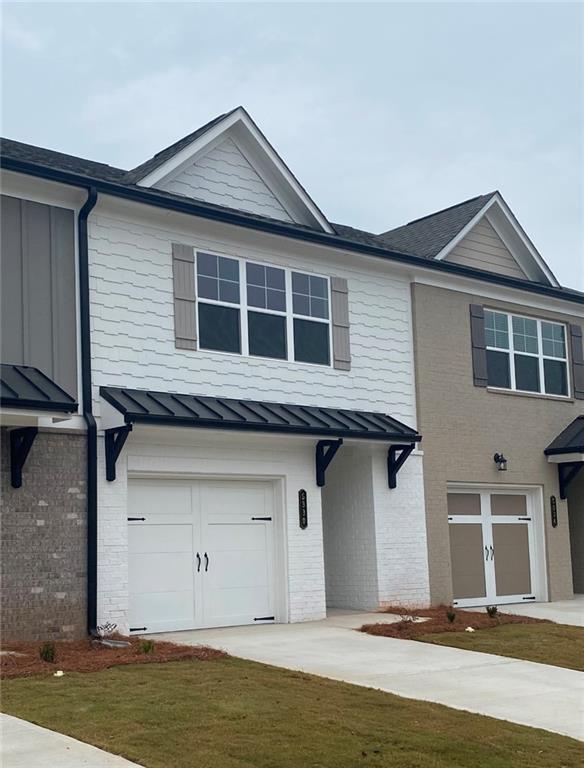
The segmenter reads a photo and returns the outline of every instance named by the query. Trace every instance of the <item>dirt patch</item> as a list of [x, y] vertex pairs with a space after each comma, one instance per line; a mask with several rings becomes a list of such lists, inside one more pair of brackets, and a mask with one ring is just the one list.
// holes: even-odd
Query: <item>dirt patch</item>
[[189, 646], [154, 640], [150, 651], [144, 653], [145, 641], [139, 637], [125, 638], [115, 636], [119, 639], [127, 640], [131, 646], [123, 648], [107, 648], [94, 644], [88, 639], [77, 641], [58, 641], [54, 642], [55, 652], [55, 662], [43, 661], [39, 656], [42, 643], [20, 643], [8, 644], [2, 648], [3, 653], [0, 657], [0, 672], [3, 678], [26, 677], [34, 675], [50, 675], [58, 671], [67, 672], [92, 672], [115, 666], [129, 664], [156, 663], [181, 660], [193, 660], [208, 661], [227, 657], [224, 652], [205, 646]]
[[[391, 613], [402, 617], [401, 621], [389, 624], [383, 623], [367, 624], [362, 626], [359, 631], [374, 635], [405, 639], [415, 639], [423, 635], [450, 632], [458, 632], [465, 631], [467, 627], [477, 630], [487, 629], [509, 624], [533, 624], [550, 623], [546, 620], [537, 619], [530, 617], [499, 613], [492, 617], [486, 612], [459, 610], [443, 605], [425, 609], [411, 609], [398, 606], [391, 606], [384, 609], [383, 613]], [[448, 617], [449, 613], [454, 614], [454, 620], [450, 621]], [[415, 618], [425, 618], [425, 621], [414, 621]]]

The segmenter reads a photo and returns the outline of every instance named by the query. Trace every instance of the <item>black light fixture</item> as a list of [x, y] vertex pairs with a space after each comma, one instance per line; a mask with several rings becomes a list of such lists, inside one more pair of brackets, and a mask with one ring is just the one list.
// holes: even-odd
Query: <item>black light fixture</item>
[[507, 461], [502, 453], [495, 453], [494, 457], [493, 457], [499, 471], [507, 471]]

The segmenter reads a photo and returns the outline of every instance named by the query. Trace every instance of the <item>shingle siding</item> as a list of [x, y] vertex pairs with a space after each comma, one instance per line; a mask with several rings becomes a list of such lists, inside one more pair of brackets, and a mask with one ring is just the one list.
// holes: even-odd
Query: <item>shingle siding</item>
[[232, 139], [226, 139], [194, 163], [189, 165], [180, 172], [156, 185], [163, 190], [212, 203], [238, 209], [288, 222], [293, 220], [273, 193], [243, 155]]

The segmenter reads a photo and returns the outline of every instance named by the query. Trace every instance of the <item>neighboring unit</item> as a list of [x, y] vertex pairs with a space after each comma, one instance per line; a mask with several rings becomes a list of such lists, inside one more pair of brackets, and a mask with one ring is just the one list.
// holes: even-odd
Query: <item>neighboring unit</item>
[[[584, 419], [584, 362], [582, 352], [583, 307], [572, 302], [489, 284], [444, 278], [432, 281], [414, 281], [412, 286], [419, 428], [424, 436], [424, 465], [431, 600], [465, 606], [566, 599], [583, 590], [584, 473], [579, 475], [583, 460], [584, 430], [576, 434], [575, 425]], [[559, 286], [498, 192], [474, 199], [383, 234], [384, 241], [407, 252], [517, 278], [525, 284]], [[560, 451], [548, 451], [548, 447], [566, 428], [569, 434]]]
[[[5, 139], [2, 146], [3, 221], [3, 330], [2, 415], [10, 434], [3, 435], [2, 473], [7, 504], [2, 526], [18, 544], [4, 543], [7, 598], [4, 622], [15, 636], [75, 635], [80, 632], [78, 607], [86, 608], [88, 631], [107, 621], [135, 634], [204, 627], [322, 619], [328, 608], [371, 609], [390, 604], [421, 605], [454, 598], [459, 605], [563, 597], [572, 594], [567, 494], [576, 564], [582, 532], [577, 493], [583, 447], [570, 422], [583, 414], [581, 333], [584, 295], [560, 287], [497, 193], [379, 236], [329, 222], [242, 107], [220, 116], [129, 172]], [[550, 521], [549, 496], [556, 495], [557, 526]], [[492, 458], [503, 452], [509, 469], [499, 472]]]

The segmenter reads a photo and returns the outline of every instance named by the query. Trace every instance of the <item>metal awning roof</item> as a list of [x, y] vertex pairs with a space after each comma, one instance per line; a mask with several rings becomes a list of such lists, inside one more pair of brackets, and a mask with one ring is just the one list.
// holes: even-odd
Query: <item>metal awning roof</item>
[[365, 439], [413, 443], [421, 441], [421, 435], [415, 430], [385, 414], [361, 411], [280, 403], [178, 394], [102, 386], [100, 390], [101, 396], [123, 415], [126, 424], [139, 423], [217, 429], [288, 433], [326, 437]]
[[30, 366], [11, 364], [0, 364], [0, 405], [4, 408], [16, 408], [65, 413], [77, 412], [78, 405], [75, 399], [38, 369]]
[[584, 414], [573, 420], [549, 445], [544, 452], [548, 456], [552, 455], [572, 453], [584, 453]]

